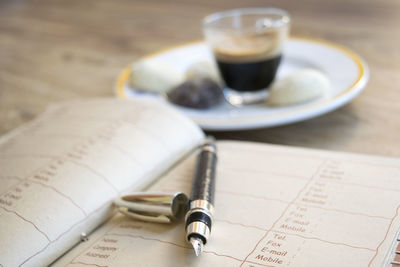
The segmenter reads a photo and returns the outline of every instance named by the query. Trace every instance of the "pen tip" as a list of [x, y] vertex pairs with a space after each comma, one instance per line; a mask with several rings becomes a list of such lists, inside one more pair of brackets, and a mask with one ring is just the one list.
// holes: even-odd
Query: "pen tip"
[[194, 251], [197, 257], [198, 256], [201, 254], [201, 253], [203, 249], [203, 244], [202, 240], [198, 239], [200, 238], [191, 237], [190, 239], [190, 243], [192, 244]]

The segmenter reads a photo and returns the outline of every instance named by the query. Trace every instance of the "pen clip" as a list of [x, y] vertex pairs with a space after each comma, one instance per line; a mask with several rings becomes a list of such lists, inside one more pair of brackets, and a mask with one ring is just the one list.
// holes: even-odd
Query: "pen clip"
[[118, 197], [113, 204], [117, 205], [120, 212], [128, 216], [140, 220], [161, 223], [170, 223], [177, 220], [183, 219], [188, 209], [189, 201], [186, 195], [180, 192], [176, 193], [165, 193], [143, 192]]

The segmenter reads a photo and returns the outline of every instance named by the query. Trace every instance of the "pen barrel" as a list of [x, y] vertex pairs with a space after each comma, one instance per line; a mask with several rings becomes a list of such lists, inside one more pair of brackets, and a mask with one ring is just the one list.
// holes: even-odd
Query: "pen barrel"
[[208, 138], [202, 148], [197, 158], [196, 167], [193, 182], [190, 200], [190, 208], [186, 215], [186, 237], [188, 242], [191, 242], [191, 238], [201, 241], [202, 244], [206, 244], [211, 231], [212, 223], [215, 185], [216, 167], [216, 163], [217, 159], [216, 154], [216, 147], [213, 138]]
[[216, 172], [216, 163], [217, 159], [215, 146], [209, 145], [202, 150], [198, 156], [196, 169], [192, 186], [191, 195], [190, 200], [205, 200], [214, 205], [215, 178]]

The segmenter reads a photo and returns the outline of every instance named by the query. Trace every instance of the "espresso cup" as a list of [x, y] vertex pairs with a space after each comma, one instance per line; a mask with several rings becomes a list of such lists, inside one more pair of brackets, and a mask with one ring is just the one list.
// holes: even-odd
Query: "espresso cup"
[[239, 105], [257, 103], [265, 100], [268, 94], [268, 87], [274, 79], [281, 61], [284, 42], [287, 38], [289, 32], [290, 22], [290, 16], [286, 11], [274, 8], [245, 8], [225, 11], [212, 14], [204, 18], [203, 23], [203, 30], [206, 40], [212, 51], [221, 75], [227, 87], [224, 91], [225, 98], [232, 104]]

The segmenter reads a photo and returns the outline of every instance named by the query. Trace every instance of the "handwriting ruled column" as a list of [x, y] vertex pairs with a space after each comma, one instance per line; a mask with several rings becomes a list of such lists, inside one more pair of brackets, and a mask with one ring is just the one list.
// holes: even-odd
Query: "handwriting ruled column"
[[[375, 249], [385, 235], [386, 229], [391, 223], [391, 213], [396, 212], [392, 202], [396, 198], [400, 200], [399, 196], [395, 196], [394, 192], [387, 192], [390, 196], [386, 198], [383, 193], [375, 194], [376, 190], [382, 190], [372, 186], [358, 185], [353, 181], [361, 179], [360, 175], [368, 179], [368, 174], [358, 172], [365, 164], [328, 160], [288, 207], [244, 261], [242, 266], [353, 266], [367, 266], [370, 259], [375, 254]], [[379, 209], [374, 209], [372, 205], [365, 205], [373, 195], [379, 196], [383, 202]], [[371, 179], [378, 179], [372, 176], [367, 182], [373, 183]]]
[[[254, 266], [254, 264], [269, 266], [284, 265], [289, 257], [292, 256], [287, 252], [292, 249], [287, 247], [289, 244], [288, 240], [289, 238], [284, 232], [274, 230], [277, 229], [288, 228], [294, 231], [304, 231], [303, 225], [295, 225], [287, 224], [288, 221], [286, 215], [291, 213], [290, 209], [292, 208], [293, 204], [307, 188], [315, 177], [321, 170], [324, 164], [324, 162], [317, 170], [316, 172], [297, 193], [292, 200], [286, 207], [281, 215], [275, 221], [270, 229], [268, 229], [263, 238], [258, 242], [256, 246], [244, 260], [241, 266]], [[298, 241], [291, 238], [290, 244], [292, 246], [295, 244], [299, 246], [303, 245], [293, 241]]]

